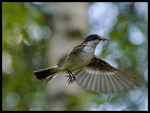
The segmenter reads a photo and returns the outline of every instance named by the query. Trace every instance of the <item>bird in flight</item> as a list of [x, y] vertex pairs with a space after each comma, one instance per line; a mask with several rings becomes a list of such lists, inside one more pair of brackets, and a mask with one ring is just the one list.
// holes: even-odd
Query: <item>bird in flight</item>
[[111, 93], [125, 91], [130, 89], [134, 86], [136, 81], [133, 77], [132, 75], [128, 75], [112, 66], [110, 64], [94, 55], [95, 51], [95, 49], [98, 43], [107, 41], [108, 40], [96, 34], [92, 34], [92, 35], [87, 36], [83, 42], [79, 45], [75, 47], [67, 54], [60, 59], [58, 63], [54, 66], [48, 68], [36, 70], [34, 71], [34, 75], [36, 75], [37, 79], [43, 80], [44, 78], [45, 85], [49, 81], [56, 75], [59, 73], [67, 72], [68, 82], [70, 84], [76, 81], [77, 84], [82, 87], [88, 90], [93, 91], [100, 93]]

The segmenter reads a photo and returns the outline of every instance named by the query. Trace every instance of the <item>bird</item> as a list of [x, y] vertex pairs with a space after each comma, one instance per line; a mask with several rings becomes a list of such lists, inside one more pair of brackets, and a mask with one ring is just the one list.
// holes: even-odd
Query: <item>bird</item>
[[130, 75], [123, 72], [112, 66], [108, 63], [105, 61], [94, 55], [96, 46], [100, 43], [103, 42], [108, 41], [107, 39], [97, 34], [91, 34], [84, 39], [82, 43], [72, 49], [65, 55], [60, 59], [56, 65], [44, 69], [40, 69], [33, 71], [33, 72], [37, 79], [42, 80], [44, 80], [45, 85], [46, 84], [55, 76], [59, 73], [67, 72], [65, 73], [67, 73], [68, 81], [67, 79], [68, 84], [72, 84], [75, 80], [78, 85], [87, 90], [99, 93], [113, 93], [118, 92], [127, 91], [130, 89], [132, 89], [136, 82], [134, 78], [133, 79], [134, 75]]

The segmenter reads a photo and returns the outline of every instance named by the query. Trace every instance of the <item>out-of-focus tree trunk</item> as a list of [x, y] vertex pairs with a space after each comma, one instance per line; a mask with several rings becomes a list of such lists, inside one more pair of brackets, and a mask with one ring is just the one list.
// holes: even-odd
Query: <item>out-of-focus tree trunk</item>
[[[69, 3], [53, 3], [54, 7], [54, 11], [52, 15], [48, 18], [49, 20], [49, 25], [52, 31], [52, 33], [48, 43], [49, 46], [47, 51], [48, 61], [49, 66], [51, 66], [56, 65], [56, 64], [60, 58], [72, 48], [81, 43], [86, 36], [88, 31], [89, 31], [88, 16], [88, 3], [81, 3], [83, 2], [75, 3], [71, 2]], [[84, 91], [74, 82], [73, 84], [69, 85], [68, 86], [67, 80], [68, 78], [64, 75], [59, 75], [61, 76], [57, 76], [49, 82], [46, 86], [46, 91], [48, 98], [48, 110], [64, 110], [67, 108], [66, 101], [67, 97], [76, 94], [81, 92], [79, 91]]]

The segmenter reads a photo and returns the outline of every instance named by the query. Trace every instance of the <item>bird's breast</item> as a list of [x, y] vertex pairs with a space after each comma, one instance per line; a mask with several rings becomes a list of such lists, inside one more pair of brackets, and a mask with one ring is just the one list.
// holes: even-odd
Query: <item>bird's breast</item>
[[94, 56], [94, 49], [93, 49], [89, 47], [85, 47], [82, 49], [84, 50], [76, 54], [72, 54], [72, 55], [68, 57], [70, 58], [67, 58], [62, 66], [62, 69], [68, 69], [69, 71], [73, 71], [81, 68], [89, 64], [92, 59]]

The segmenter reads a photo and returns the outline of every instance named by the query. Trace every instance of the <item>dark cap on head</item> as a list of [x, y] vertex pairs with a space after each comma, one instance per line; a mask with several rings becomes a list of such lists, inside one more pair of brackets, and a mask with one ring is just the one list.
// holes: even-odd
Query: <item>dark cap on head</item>
[[89, 35], [84, 41], [85, 42], [97, 40], [108, 40], [104, 38], [99, 35], [95, 34], [91, 34], [93, 35]]
[[87, 36], [85, 40], [84, 39], [85, 42], [90, 41], [99, 40], [99, 38], [100, 36], [96, 34], [92, 34], [92, 35]]

